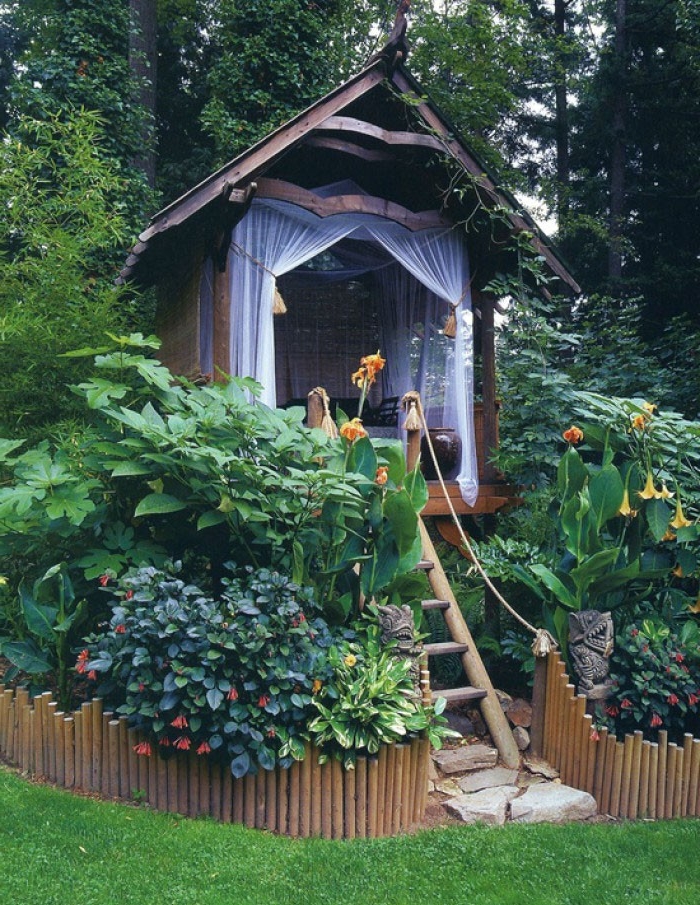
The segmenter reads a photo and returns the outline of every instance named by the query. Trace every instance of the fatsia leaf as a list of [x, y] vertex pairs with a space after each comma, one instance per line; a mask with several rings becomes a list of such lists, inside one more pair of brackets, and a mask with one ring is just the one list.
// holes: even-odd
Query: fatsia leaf
[[134, 514], [137, 517], [148, 515], [169, 513], [179, 511], [186, 508], [186, 503], [169, 494], [161, 493], [151, 493], [142, 499], [136, 508]]

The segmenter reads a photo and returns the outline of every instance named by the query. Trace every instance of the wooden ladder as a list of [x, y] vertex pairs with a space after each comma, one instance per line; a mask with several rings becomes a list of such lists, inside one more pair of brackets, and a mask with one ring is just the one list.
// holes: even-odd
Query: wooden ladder
[[520, 755], [511, 730], [500, 703], [458, 604], [423, 520], [419, 519], [422, 543], [422, 560], [418, 567], [426, 572], [435, 598], [422, 601], [423, 610], [440, 610], [452, 641], [423, 645], [429, 656], [459, 654], [470, 685], [462, 688], [445, 689], [433, 693], [433, 697], [443, 697], [448, 701], [478, 701], [484, 720], [503, 763], [511, 769], [519, 765]]

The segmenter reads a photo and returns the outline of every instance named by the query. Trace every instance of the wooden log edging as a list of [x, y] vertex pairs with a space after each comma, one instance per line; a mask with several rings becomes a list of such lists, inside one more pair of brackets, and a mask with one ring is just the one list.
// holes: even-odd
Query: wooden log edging
[[154, 809], [194, 817], [206, 814], [219, 821], [237, 823], [295, 837], [321, 836], [336, 839], [389, 836], [409, 830], [422, 821], [427, 802], [430, 747], [426, 738], [414, 738], [401, 745], [383, 747], [377, 757], [358, 757], [355, 770], [345, 770], [337, 759], [319, 765], [317, 750], [308, 745], [304, 761], [234, 780], [227, 767], [191, 752], [172, 752], [166, 761], [155, 753], [151, 757], [137, 756], [132, 749], [145, 738], [129, 728], [126, 719], [105, 711], [99, 698], [83, 704], [77, 712], [62, 714], [47, 693], [30, 699], [26, 689], [9, 689], [0, 684], [0, 755], [31, 777], [43, 778], [65, 788], [93, 792], [105, 798], [144, 801]]
[[657, 820], [700, 815], [700, 740], [686, 733], [681, 746], [670, 742], [666, 731], [660, 731], [656, 742], [644, 741], [640, 731], [628, 734], [620, 741], [604, 727], [594, 733], [591, 715], [585, 712], [585, 697], [577, 695], [559, 652], [549, 653], [547, 663], [542, 755], [560, 774], [563, 783], [588, 792], [595, 798], [599, 812], [616, 818]]

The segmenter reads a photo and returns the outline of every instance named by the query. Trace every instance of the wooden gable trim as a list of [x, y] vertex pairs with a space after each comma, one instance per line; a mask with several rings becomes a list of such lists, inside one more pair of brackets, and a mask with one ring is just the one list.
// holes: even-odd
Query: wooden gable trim
[[384, 66], [380, 60], [349, 81], [258, 143], [159, 213], [151, 224], [139, 237], [141, 242], [147, 242], [156, 235], [185, 221], [194, 213], [215, 199], [226, 190], [229, 184], [236, 185], [255, 174], [261, 166], [271, 163], [291, 146], [302, 139], [318, 125], [381, 82], [385, 78]]
[[276, 179], [258, 178], [256, 197], [286, 201], [299, 206], [322, 217], [343, 213], [353, 212], [370, 214], [394, 221], [413, 231], [429, 228], [450, 228], [455, 224], [436, 211], [413, 212], [398, 204], [382, 198], [360, 194], [348, 194], [324, 198], [294, 184]]
[[315, 131], [333, 131], [350, 132], [375, 139], [392, 146], [417, 146], [444, 153], [445, 151], [444, 142], [432, 135], [413, 132], [399, 131], [390, 131], [368, 122], [354, 118], [334, 115], [325, 120]]
[[[512, 203], [507, 194], [498, 188], [475, 158], [469, 153], [461, 142], [452, 136], [444, 120], [424, 99], [416, 105], [416, 109], [427, 125], [442, 137], [442, 145], [476, 180], [479, 187], [487, 196], [494, 205], [504, 203], [511, 208], [508, 218], [517, 231], [527, 231], [532, 233], [532, 245], [538, 254], [544, 257], [550, 269], [557, 276], [577, 294], [582, 290], [563, 264], [539, 235], [539, 230], [534, 221], [527, 219], [512, 208]], [[392, 83], [403, 93], [415, 96], [415, 87], [405, 73], [397, 69], [392, 75]]]

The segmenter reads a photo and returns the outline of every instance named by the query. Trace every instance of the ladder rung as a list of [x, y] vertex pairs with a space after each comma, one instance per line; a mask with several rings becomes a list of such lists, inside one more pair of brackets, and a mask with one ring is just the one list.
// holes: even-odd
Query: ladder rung
[[438, 643], [429, 643], [424, 645], [424, 651], [430, 656], [457, 653], [462, 653], [468, 650], [468, 645], [463, 643], [455, 642], [440, 642]]
[[421, 605], [423, 610], [433, 610], [437, 609], [444, 610], [448, 609], [451, 606], [450, 601], [445, 600], [433, 599], [428, 599], [422, 601]]
[[434, 567], [434, 563], [429, 560], [420, 560], [415, 567], [417, 570], [428, 571], [432, 570]]
[[449, 702], [453, 702], [483, 699], [487, 694], [486, 690], [471, 686], [453, 688], [431, 691], [433, 701], [441, 697]]

